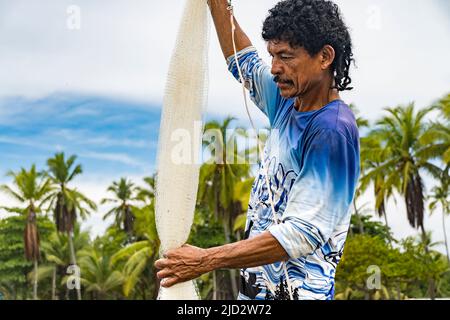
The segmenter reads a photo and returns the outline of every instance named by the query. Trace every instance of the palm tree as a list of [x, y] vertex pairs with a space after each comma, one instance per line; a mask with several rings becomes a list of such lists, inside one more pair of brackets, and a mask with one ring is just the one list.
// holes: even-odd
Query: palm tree
[[432, 194], [428, 197], [431, 201], [429, 204], [430, 213], [433, 213], [440, 203], [442, 210], [442, 224], [444, 235], [444, 240], [446, 249], [447, 259], [450, 266], [450, 259], [448, 243], [447, 238], [447, 233], [445, 225], [445, 215], [450, 213], [449, 190], [449, 184], [450, 180], [448, 172], [450, 167], [448, 165], [446, 169], [442, 174], [440, 181], [440, 184], [432, 189]]
[[132, 212], [132, 205], [128, 202], [135, 200], [134, 194], [136, 189], [133, 183], [125, 178], [121, 178], [119, 182], [114, 181], [111, 186], [108, 187], [107, 191], [112, 192], [116, 198], [106, 198], [101, 201], [101, 204], [110, 203], [118, 204], [110, 210], [104, 215], [104, 220], [113, 215], [115, 216], [115, 222], [116, 226], [120, 229], [121, 228], [131, 237], [133, 233], [133, 223], [135, 218]]
[[112, 294], [123, 284], [124, 278], [121, 272], [117, 270], [115, 270], [111, 262], [111, 257], [103, 252], [99, 252], [98, 248], [90, 248], [80, 252], [80, 263], [82, 270], [82, 276], [81, 281], [86, 288], [86, 292], [91, 292], [96, 299], [102, 300], [107, 298], [108, 294]]
[[[359, 185], [356, 189], [355, 195], [352, 202], [353, 204], [353, 211], [358, 221], [359, 232], [364, 234], [364, 227], [360, 213], [356, 203], [358, 198], [363, 194], [367, 187], [367, 185], [364, 185], [360, 179]], [[363, 117], [359, 116], [360, 113], [358, 109], [354, 104], [350, 104], [349, 106], [353, 113], [355, 117], [357, 125], [359, 130], [369, 127], [369, 121]], [[361, 172], [364, 172], [364, 167], [365, 169], [364, 163], [363, 150], [361, 150]]]
[[247, 210], [251, 192], [252, 185], [254, 181], [254, 177], [251, 177], [241, 181], [239, 181], [236, 183], [233, 196], [233, 200], [240, 205], [240, 210], [241, 214], [237, 216], [234, 222], [233, 231], [237, 233], [238, 237], [240, 238], [239, 230], [241, 231], [245, 231], [246, 222], [247, 216]]
[[[71, 265], [71, 261], [68, 237], [66, 233], [53, 232], [46, 240], [42, 241], [41, 246], [42, 250], [45, 254], [46, 264], [38, 267], [38, 277], [40, 281], [51, 278], [52, 284], [52, 300], [57, 300], [60, 295], [59, 294], [57, 283], [63, 281], [66, 274], [66, 270], [69, 265]], [[86, 249], [89, 244], [89, 232], [80, 232], [80, 228], [77, 224], [74, 229], [73, 236], [73, 244], [76, 257], [80, 257], [80, 252]], [[66, 286], [66, 297], [68, 300], [69, 292]], [[31, 272], [29, 276], [34, 278], [34, 272]]]
[[357, 126], [361, 131], [361, 129], [369, 127], [369, 121], [360, 115], [360, 111], [359, 110], [354, 104], [350, 104], [349, 107], [352, 111], [355, 117]]
[[[375, 210], [379, 217], [384, 217], [385, 221], [385, 225], [389, 228], [386, 209], [386, 204], [389, 198], [393, 198], [395, 202], [394, 191], [394, 180], [387, 183], [386, 179], [388, 167], [384, 170], [377, 170], [376, 173], [371, 173], [380, 167], [390, 156], [390, 149], [382, 146], [383, 142], [378, 135], [372, 133], [365, 137], [361, 138], [361, 169], [362, 175], [359, 183], [359, 187], [356, 194], [359, 195], [366, 191], [370, 184], [372, 183], [374, 188], [375, 204]], [[362, 226], [360, 226], [360, 232], [363, 233]]]
[[[228, 243], [231, 242], [231, 233], [235, 219], [241, 212], [233, 198], [233, 191], [238, 181], [248, 177], [250, 170], [250, 165], [245, 162], [241, 154], [239, 154], [237, 148], [230, 150], [230, 146], [235, 146], [234, 142], [235, 136], [227, 137], [227, 130], [232, 122], [236, 119], [232, 117], [228, 117], [221, 123], [215, 121], [211, 121], [205, 125], [205, 131], [213, 134], [216, 140], [214, 145], [203, 143], [212, 152], [215, 148], [215, 154], [200, 168], [200, 181], [203, 182], [199, 185], [198, 198], [198, 203], [209, 208], [210, 211], [214, 213], [214, 218], [222, 222], [225, 238]], [[236, 296], [238, 291], [236, 281], [235, 270], [230, 270], [230, 277], [233, 295]], [[241, 129], [235, 129], [238, 134], [243, 135]], [[236, 162], [229, 162], [230, 159]]]
[[38, 262], [40, 258], [40, 244], [39, 233], [37, 225], [37, 214], [41, 211], [41, 207], [46, 201], [46, 196], [52, 191], [51, 182], [47, 179], [43, 178], [43, 173], [36, 171], [35, 165], [32, 165], [31, 169], [28, 171], [23, 168], [17, 173], [10, 171], [6, 174], [13, 178], [13, 183], [16, 187], [16, 191], [7, 185], [0, 186], [0, 190], [9, 195], [18, 201], [27, 204], [27, 208], [2, 208], [8, 211], [20, 214], [26, 216], [26, 223], [24, 233], [24, 240], [25, 256], [27, 260], [32, 261], [34, 265], [35, 275], [33, 283], [33, 298], [37, 301], [38, 276], [37, 272], [38, 266]]
[[[63, 152], [61, 153], [56, 153], [53, 158], [48, 159], [47, 163], [48, 169], [48, 174], [52, 182], [57, 188], [51, 197], [51, 201], [50, 208], [53, 208], [55, 222], [58, 231], [67, 233], [68, 237], [71, 260], [71, 265], [76, 265], [76, 258], [73, 243], [73, 232], [77, 219], [77, 214], [84, 220], [89, 213], [88, 209], [84, 209], [84, 205], [93, 210], [97, 209], [96, 204], [81, 193], [75, 189], [68, 188], [68, 183], [74, 180], [74, 178], [82, 173], [82, 166], [78, 164], [72, 169], [76, 159], [74, 154], [66, 160]], [[81, 301], [81, 292], [79, 288], [77, 288], [77, 299]]]
[[442, 156], [442, 159], [445, 164], [450, 164], [450, 93], [444, 97], [440, 100], [438, 102], [435, 107], [440, 113], [440, 117], [444, 122], [435, 122], [432, 126], [430, 131], [432, 132], [431, 136], [435, 139], [439, 140], [446, 145], [446, 149]]
[[149, 177], [145, 177], [143, 180], [147, 186], [146, 188], [141, 187], [137, 187], [137, 189], [138, 193], [136, 198], [141, 201], [147, 204], [153, 203], [155, 198], [155, 188], [156, 174], [153, 175]]
[[[142, 282], [146, 279], [155, 279], [149, 285], [154, 285], [153, 290], [152, 297], [155, 298], [158, 291], [156, 275], [155, 271], [152, 267], [158, 256], [160, 242], [157, 233], [155, 219], [155, 213], [153, 205], [149, 205], [142, 208], [133, 208], [136, 218], [136, 232], [139, 238], [142, 238], [143, 240], [132, 243], [120, 250], [111, 257], [111, 265], [116, 266], [123, 262], [123, 274], [124, 278], [123, 285], [123, 293], [127, 298], [135, 288], [138, 282]], [[143, 295], [145, 300], [145, 290], [143, 290]], [[145, 271], [150, 273], [144, 275]]]
[[377, 197], [391, 194], [395, 188], [405, 199], [408, 221], [413, 228], [420, 228], [423, 237], [427, 236], [423, 225], [424, 213], [424, 203], [425, 195], [421, 172], [425, 171], [438, 178], [442, 171], [437, 165], [433, 164], [431, 160], [439, 158], [445, 150], [445, 145], [441, 143], [423, 143], [430, 125], [425, 122], [425, 117], [435, 108], [429, 107], [416, 112], [413, 103], [405, 107], [387, 108], [386, 110], [389, 114], [376, 123], [378, 127], [370, 133], [374, 138], [380, 141], [381, 147], [385, 149], [388, 156], [384, 161], [366, 174], [366, 179], [375, 179], [380, 176], [385, 176], [385, 181], [379, 186]]

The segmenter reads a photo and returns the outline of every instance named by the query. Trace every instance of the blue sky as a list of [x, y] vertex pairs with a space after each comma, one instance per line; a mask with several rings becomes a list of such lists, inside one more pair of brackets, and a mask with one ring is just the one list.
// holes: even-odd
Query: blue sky
[[160, 109], [144, 103], [139, 104], [123, 100], [105, 97], [86, 96], [66, 93], [56, 93], [39, 99], [28, 99], [20, 96], [4, 98], [0, 102], [0, 109], [3, 110], [0, 120], [0, 146], [2, 153], [0, 171], [15, 170], [22, 166], [28, 167], [33, 163], [37, 163], [40, 167], [44, 166], [47, 158], [57, 151], [63, 151], [67, 154], [76, 154], [83, 165], [86, 174], [93, 172], [107, 176], [111, 175], [115, 176], [119, 172], [129, 175], [138, 175], [149, 174], [154, 171], [154, 166], [159, 128]]
[[[46, 159], [57, 151], [64, 151], [68, 154], [77, 154], [84, 168], [84, 174], [75, 181], [76, 186], [97, 201], [106, 195], [105, 190], [112, 181], [126, 175], [137, 182], [154, 171], [160, 112], [166, 75], [182, 9], [182, 0], [157, 1], [135, 0], [131, 6], [129, 1], [49, 0], [0, 0], [0, 183], [9, 182], [3, 175], [9, 170], [36, 163], [40, 168], [44, 168]], [[337, 0], [349, 25], [353, 39], [357, 66], [352, 72], [355, 89], [342, 95], [345, 101], [356, 104], [364, 117], [374, 120], [382, 114], [382, 108], [415, 101], [418, 109], [428, 105], [449, 91], [450, 71], [446, 60], [450, 53], [450, 13], [448, 0]], [[211, 28], [209, 102], [206, 117], [219, 119], [230, 114], [236, 116], [243, 125], [248, 125], [239, 86], [228, 73], [213, 28]], [[261, 24], [267, 12], [277, 0], [235, 0], [235, 9], [237, 17], [263, 58], [270, 61], [260, 36]], [[402, 212], [389, 217], [398, 238], [416, 233], [405, 224], [404, 208], [400, 200], [397, 205], [390, 203], [390, 212]], [[97, 234], [103, 231], [106, 224], [100, 220], [104, 207], [85, 223]], [[426, 218], [427, 228], [436, 232], [436, 240], [442, 239], [439, 213]], [[80, 29], [69, 29], [67, 23], [72, 14], [67, 9], [74, 4], [80, 11]], [[267, 123], [259, 111], [253, 108], [253, 116], [261, 128]], [[0, 204], [10, 204], [11, 200], [0, 194]], [[363, 201], [372, 201], [369, 194]]]

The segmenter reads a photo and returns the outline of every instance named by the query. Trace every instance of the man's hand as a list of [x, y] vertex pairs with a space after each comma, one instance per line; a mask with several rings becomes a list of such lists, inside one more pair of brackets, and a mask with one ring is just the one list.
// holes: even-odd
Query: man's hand
[[[209, 0], [208, 3], [210, 7], [211, 12], [217, 33], [222, 50], [225, 58], [230, 57], [234, 52], [232, 38], [231, 26], [230, 19], [230, 13], [228, 9], [228, 0]], [[236, 30], [235, 36], [237, 51], [239, 51], [252, 45], [251, 41], [243, 31], [235, 19]]]
[[160, 285], [164, 287], [169, 287], [181, 282], [185, 282], [196, 278], [203, 274], [218, 269], [233, 268], [247, 268], [270, 264], [275, 262], [288, 260], [289, 256], [277, 240], [267, 230], [266, 232], [245, 240], [207, 249], [200, 248], [188, 245], [185, 245], [177, 249], [167, 251], [164, 255], [164, 259], [160, 259], [155, 262], [155, 267], [160, 270], [157, 274], [158, 279], [164, 279]]
[[162, 279], [161, 284], [162, 287], [170, 287], [176, 284], [197, 278], [204, 273], [209, 272], [208, 266], [207, 251], [203, 249], [185, 244], [185, 245], [177, 249], [169, 250], [164, 254], [164, 258], [160, 259], [155, 262], [155, 267], [160, 270], [157, 274], [158, 279]]

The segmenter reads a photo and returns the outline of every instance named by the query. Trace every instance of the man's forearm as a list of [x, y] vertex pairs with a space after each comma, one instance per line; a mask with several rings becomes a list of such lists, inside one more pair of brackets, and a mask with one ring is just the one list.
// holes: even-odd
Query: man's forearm
[[279, 243], [277, 239], [272, 236], [269, 232], [265, 232], [250, 239], [244, 240], [237, 242], [207, 249], [207, 265], [208, 271], [219, 269], [232, 268], [247, 268], [270, 264], [275, 262], [288, 260], [289, 256], [284, 249]]
[[[220, 44], [225, 58], [227, 58], [234, 53], [233, 47], [232, 36], [231, 24], [230, 19], [230, 13], [227, 9], [228, 5], [228, 0], [208, 0], [208, 1]], [[237, 50], [239, 51], [247, 47], [252, 45], [250, 40], [240, 27], [236, 20], [234, 20], [236, 25], [235, 38]]]
[[283, 248], [270, 232], [265, 232], [250, 239], [208, 249], [204, 249], [188, 245], [167, 251], [162, 259], [158, 259], [155, 263], [155, 267], [160, 270], [157, 274], [159, 279], [165, 279], [160, 283], [164, 287], [169, 287], [177, 283], [188, 281], [198, 277], [202, 274], [218, 269], [233, 268], [247, 268], [271, 264], [275, 262], [287, 260], [289, 257]]

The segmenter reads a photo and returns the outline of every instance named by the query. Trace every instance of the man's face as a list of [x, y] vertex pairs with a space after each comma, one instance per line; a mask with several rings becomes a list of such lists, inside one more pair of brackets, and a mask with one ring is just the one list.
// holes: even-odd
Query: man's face
[[316, 55], [312, 57], [303, 47], [296, 48], [292, 48], [287, 41], [268, 41], [268, 51], [272, 58], [272, 67], [271, 72], [274, 76], [282, 96], [288, 98], [301, 97], [315, 88], [324, 80], [327, 73], [323, 69], [323, 60], [320, 52]]

